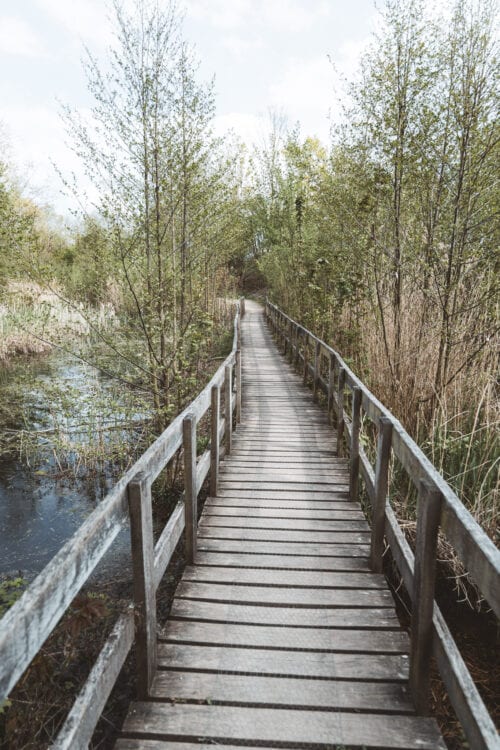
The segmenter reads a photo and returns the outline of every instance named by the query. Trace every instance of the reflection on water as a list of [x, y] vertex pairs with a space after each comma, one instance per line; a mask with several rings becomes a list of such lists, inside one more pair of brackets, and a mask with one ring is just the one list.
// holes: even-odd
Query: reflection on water
[[[102, 499], [113, 484], [110, 461], [94, 465], [95, 471], [85, 471], [85, 463], [90, 457], [95, 462], [103, 443], [112, 440], [123, 445], [126, 432], [119, 427], [126, 420], [130, 423], [138, 422], [145, 413], [145, 405], [138, 402], [137, 397], [99, 374], [97, 370], [83, 363], [69, 361], [59, 354], [47, 357], [17, 362], [7, 367], [0, 367], [0, 426], [3, 438], [0, 455], [0, 574], [22, 574], [30, 579], [42, 569]], [[113, 546], [113, 555], [108, 553], [104, 572], [122, 565], [129, 556], [128, 532], [124, 531]]]

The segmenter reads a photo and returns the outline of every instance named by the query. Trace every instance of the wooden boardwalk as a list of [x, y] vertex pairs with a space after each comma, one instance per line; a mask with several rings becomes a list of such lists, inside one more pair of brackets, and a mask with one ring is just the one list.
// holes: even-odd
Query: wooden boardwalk
[[335, 438], [324, 411], [314, 404], [310, 393], [276, 350], [260, 307], [248, 302], [243, 325], [243, 417], [234, 437], [231, 455], [222, 463], [218, 495], [207, 500], [199, 526], [196, 565], [187, 567], [176, 592], [168, 623], [158, 639], [158, 666], [149, 701], [131, 704], [116, 750], [189, 750], [219, 746], [232, 750], [237, 747], [328, 748], [445, 748], [434, 719], [416, 717], [408, 691], [409, 641], [396, 616], [392, 595], [383, 576], [371, 572], [368, 564], [370, 532], [359, 504], [350, 501], [347, 460], [337, 458]]

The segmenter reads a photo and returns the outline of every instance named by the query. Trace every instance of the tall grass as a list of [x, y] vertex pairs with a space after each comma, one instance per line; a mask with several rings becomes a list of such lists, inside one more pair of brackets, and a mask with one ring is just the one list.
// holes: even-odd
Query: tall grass
[[112, 307], [103, 305], [98, 308], [93, 308], [80, 303], [72, 304], [66, 303], [56, 291], [47, 291], [33, 283], [23, 282], [10, 282], [0, 294], [0, 361], [6, 361], [17, 355], [40, 354], [51, 350], [53, 346], [73, 337], [84, 338], [90, 335], [92, 328], [101, 329], [114, 323], [115, 315]]

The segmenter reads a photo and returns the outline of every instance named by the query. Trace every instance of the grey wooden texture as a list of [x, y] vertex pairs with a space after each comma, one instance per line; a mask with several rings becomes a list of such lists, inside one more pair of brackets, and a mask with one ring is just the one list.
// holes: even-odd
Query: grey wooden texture
[[319, 711], [238, 707], [240, 706], [173, 705], [150, 702], [133, 704], [124, 724], [124, 732], [135, 733], [142, 731], [153, 737], [178, 739], [182, 737], [194, 741], [199, 737], [212, 738], [223, 742], [230, 741], [269, 743], [278, 742], [305, 746], [309, 743], [329, 748], [336, 744], [388, 748], [404, 748], [408, 750], [445, 750], [445, 746], [432, 720], [408, 716], [382, 716], [375, 714], [366, 714], [361, 721], [357, 714]]
[[172, 604], [171, 616], [178, 619], [191, 619], [265, 625], [282, 625], [309, 628], [323, 628], [336, 627], [378, 629], [399, 628], [399, 623], [395, 611], [392, 607], [362, 607], [358, 608], [348, 607], [317, 608], [246, 604], [227, 602], [195, 600], [176, 598]]
[[129, 483], [128, 493], [129, 499], [134, 601], [136, 618], [136, 653], [137, 675], [137, 691], [140, 699], [146, 698], [156, 670], [157, 658], [156, 625], [157, 621], [156, 608], [156, 594], [154, 582], [154, 556], [151, 488], [147, 475], [140, 473]]
[[369, 554], [369, 545], [364, 543], [353, 545], [345, 544], [341, 542], [329, 544], [317, 544], [309, 542], [285, 543], [281, 542], [278, 546], [273, 542], [254, 540], [231, 540], [206, 537], [198, 537], [198, 549], [205, 551], [225, 551], [234, 553], [277, 554], [281, 555], [308, 556], [315, 558], [345, 557], [346, 555], [352, 558], [366, 558]]
[[[245, 553], [240, 551], [230, 552], [214, 550], [210, 552], [198, 551], [195, 561], [196, 566], [226, 566], [234, 568], [250, 568], [254, 570], [258, 568], [283, 569], [290, 571], [302, 570], [319, 571], [363, 571], [367, 572], [370, 568], [367, 559], [362, 557], [326, 557], [298, 555]], [[348, 548], [344, 553], [348, 555]]]
[[[217, 497], [208, 497], [198, 527], [198, 550], [193, 564], [186, 568], [172, 604], [169, 620], [159, 633], [159, 666], [151, 693], [151, 703], [133, 705], [123, 728], [124, 734], [133, 733], [146, 749], [148, 740], [168, 743], [204, 741], [229, 747], [231, 742], [265, 747], [277, 743], [330, 748], [336, 744], [402, 748], [443, 748], [434, 720], [416, 719], [408, 691], [409, 641], [396, 616], [393, 599], [384, 578], [369, 569], [371, 533], [358, 503], [349, 499], [349, 461], [336, 456], [337, 438], [320, 407], [272, 346], [260, 312], [250, 301], [242, 328], [242, 418], [232, 437], [231, 450], [219, 469]], [[318, 384], [320, 352], [310, 346], [310, 358], [315, 355]], [[355, 711], [376, 712], [360, 720]]]
[[225, 671], [239, 673], [265, 674], [279, 676], [314, 677], [314, 678], [405, 681], [408, 677], [409, 669], [409, 658], [407, 654], [371, 654], [338, 653], [273, 649], [242, 648], [229, 646], [202, 646], [187, 644], [170, 644], [158, 643], [158, 665], [165, 668]]
[[285, 570], [272, 570], [245, 568], [190, 566], [185, 571], [182, 580], [209, 583], [219, 583], [241, 585], [249, 584], [282, 587], [303, 587], [333, 589], [343, 588], [348, 589], [388, 589], [384, 576], [378, 574], [362, 573], [313, 571]]
[[266, 676], [194, 672], [184, 673], [162, 670], [157, 673], [152, 689], [152, 696], [160, 699], [169, 697], [179, 700], [214, 702], [235, 702], [260, 706], [271, 705], [291, 707], [311, 707], [331, 710], [340, 709], [348, 709], [384, 711], [389, 704], [394, 712], [413, 714], [413, 709], [407, 688], [401, 683], [379, 682], [364, 682], [321, 680], [282, 677], [278, 680]]
[[132, 611], [119, 617], [94, 666], [84, 686], [78, 696], [66, 720], [55, 741], [51, 746], [52, 750], [86, 750], [92, 737], [93, 732], [134, 640], [134, 616]]
[[173, 620], [168, 622], [161, 634], [161, 639], [170, 642], [193, 643], [201, 645], [244, 646], [256, 648], [282, 648], [304, 651], [336, 652], [340, 651], [382, 653], [408, 653], [409, 643], [408, 635], [403, 631], [371, 631], [348, 629], [317, 629], [281, 626], [262, 626], [227, 623], [208, 623], [200, 621], [183, 621]]

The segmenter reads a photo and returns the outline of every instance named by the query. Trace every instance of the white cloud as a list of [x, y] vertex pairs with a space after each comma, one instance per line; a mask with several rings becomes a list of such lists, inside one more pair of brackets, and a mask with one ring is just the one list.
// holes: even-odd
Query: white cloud
[[7, 17], [0, 17], [0, 53], [11, 55], [33, 58], [47, 57], [48, 53], [44, 46], [42, 41], [32, 28], [25, 21], [12, 16]]
[[79, 47], [81, 38], [91, 47], [98, 46], [105, 49], [112, 40], [112, 31], [107, 11], [108, 3], [104, 0], [36, 0], [38, 7], [57, 23], [78, 40]]
[[328, 117], [332, 103], [334, 84], [334, 74], [331, 64], [326, 56], [305, 60], [297, 58], [290, 60], [282, 76], [270, 85], [268, 91], [269, 105], [282, 107], [289, 115], [292, 122], [300, 120], [303, 133], [319, 136], [323, 140], [328, 140], [329, 126]]
[[263, 40], [257, 37], [251, 38], [246, 38], [242, 36], [234, 34], [230, 34], [222, 38], [222, 45], [236, 60], [241, 61], [250, 54], [252, 54], [263, 48]]
[[263, 118], [250, 113], [238, 112], [231, 112], [223, 115], [216, 116], [214, 120], [214, 129], [216, 134], [220, 136], [226, 135], [228, 131], [233, 131], [246, 145], [250, 146], [258, 141], [261, 135], [263, 124]]
[[311, 27], [319, 18], [329, 14], [329, 3], [325, 0], [311, 0], [306, 6], [298, 0], [245, 0], [187, 0], [186, 4], [188, 15], [194, 19], [207, 22], [215, 27], [223, 29], [248, 29], [249, 25], [264, 27], [268, 30], [273, 30], [297, 32]]
[[64, 124], [55, 110], [45, 106], [15, 106], [2, 109], [2, 117], [6, 123], [17, 172], [28, 176], [27, 191], [35, 195], [40, 203], [52, 203], [59, 210], [65, 212], [70, 205], [75, 205], [74, 199], [67, 199], [61, 195], [62, 184], [59, 176], [54, 168], [54, 164], [66, 178], [70, 179], [74, 173], [83, 189], [88, 189], [88, 181], [85, 176], [82, 163], [68, 145]]

